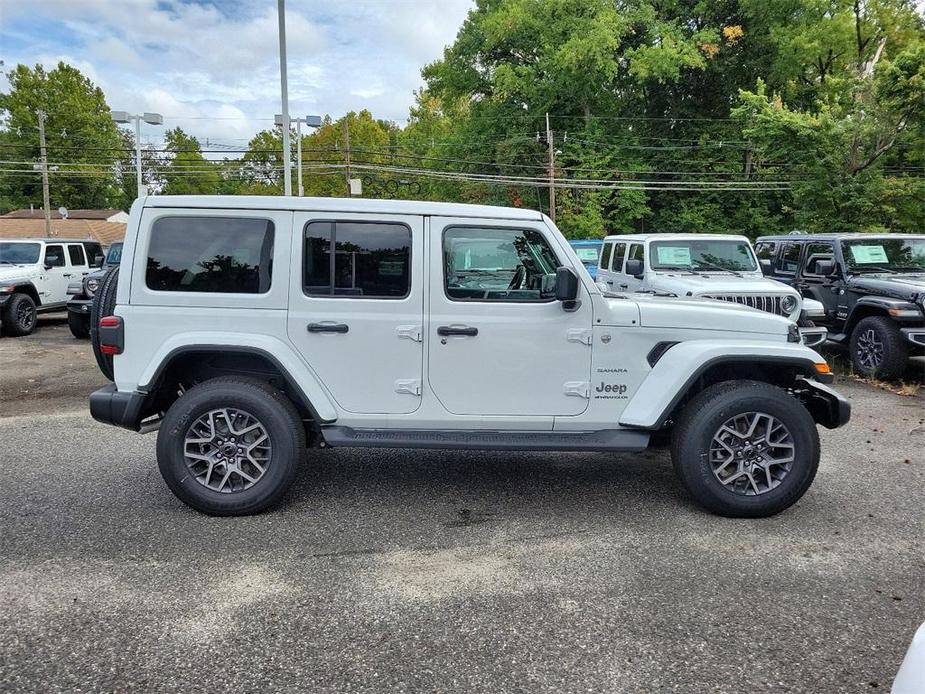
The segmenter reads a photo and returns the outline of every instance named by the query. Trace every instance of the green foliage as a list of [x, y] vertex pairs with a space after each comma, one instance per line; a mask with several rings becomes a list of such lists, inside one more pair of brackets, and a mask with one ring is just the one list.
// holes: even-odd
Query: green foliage
[[189, 195], [216, 194], [220, 193], [221, 179], [218, 166], [204, 157], [197, 139], [189, 135], [178, 127], [167, 131], [165, 135], [167, 159], [161, 170], [162, 186], [162, 194], [184, 194]]

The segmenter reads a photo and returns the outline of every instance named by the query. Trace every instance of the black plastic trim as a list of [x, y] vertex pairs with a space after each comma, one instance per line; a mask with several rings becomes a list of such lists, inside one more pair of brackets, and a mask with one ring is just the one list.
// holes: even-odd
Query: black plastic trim
[[144, 392], [135, 391], [129, 392], [118, 391], [115, 384], [110, 384], [91, 393], [89, 401], [90, 412], [93, 419], [100, 422], [138, 431], [141, 419], [141, 412], [147, 396]]
[[357, 429], [341, 426], [324, 426], [321, 432], [326, 444], [333, 447], [363, 447], [473, 450], [575, 451], [641, 451], [648, 447], [649, 433], [641, 430], [613, 429], [585, 432], [544, 431], [461, 430]]
[[805, 404], [817, 422], [830, 429], [834, 429], [842, 426], [850, 420], [851, 408], [850, 402], [843, 398], [834, 390], [823, 384], [813, 380], [803, 378], [802, 383], [808, 389], [810, 394], [808, 400]]
[[655, 365], [670, 348], [678, 344], [678, 341], [664, 341], [658, 343], [651, 349], [646, 358], [650, 366], [654, 367]]

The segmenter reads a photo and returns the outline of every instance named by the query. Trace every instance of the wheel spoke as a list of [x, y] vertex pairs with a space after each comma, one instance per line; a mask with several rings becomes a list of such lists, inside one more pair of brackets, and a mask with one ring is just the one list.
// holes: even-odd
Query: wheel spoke
[[787, 426], [775, 416], [764, 412], [753, 411], [736, 414], [721, 424], [714, 435], [708, 456], [715, 478], [726, 488], [736, 494], [752, 496], [764, 494], [780, 485], [789, 472], [795, 460], [795, 443]]
[[[272, 443], [265, 425], [252, 414], [243, 410], [228, 407], [211, 410], [203, 414], [189, 426], [184, 442], [184, 454], [186, 465], [191, 475], [197, 482], [210, 489], [222, 493], [235, 493], [247, 489], [260, 482], [272, 457]], [[245, 437], [254, 439], [246, 442]]]

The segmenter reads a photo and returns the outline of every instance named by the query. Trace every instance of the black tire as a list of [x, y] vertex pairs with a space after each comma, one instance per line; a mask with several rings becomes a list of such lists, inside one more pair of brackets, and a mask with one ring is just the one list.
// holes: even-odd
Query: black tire
[[[672, 442], [672, 462], [681, 482], [696, 502], [707, 510], [722, 516], [742, 518], [767, 517], [783, 511], [801, 498], [813, 481], [818, 467], [820, 452], [818, 433], [812, 417], [803, 405], [781, 389], [761, 382], [743, 380], [720, 383], [705, 389], [688, 403], [677, 421]], [[751, 496], [734, 489], [739, 484], [725, 485], [717, 476], [711, 463], [711, 447], [722, 426], [735, 416], [758, 412], [774, 417], [788, 430], [793, 446], [793, 462], [773, 487]], [[762, 486], [765, 480], [755, 477]], [[749, 488], [747, 476], [744, 487]]]
[[72, 311], [68, 311], [68, 324], [71, 332], [74, 337], [80, 339], [87, 339], [90, 335], [90, 321], [88, 317], [84, 315], [78, 314]]
[[805, 328], [813, 328], [817, 325], [812, 320], [805, 318], [800, 318], [797, 322], [798, 327]]
[[[216, 516], [233, 516], [257, 513], [274, 505], [281, 499], [293, 482], [306, 448], [304, 426], [298, 412], [285, 394], [261, 381], [244, 377], [229, 376], [209, 380], [188, 390], [170, 407], [160, 427], [157, 439], [157, 456], [160, 472], [167, 485], [179, 499], [197, 511]], [[187, 433], [200, 417], [225, 407], [251, 414], [266, 431], [271, 448], [264, 472], [250, 487], [228, 492], [218, 491], [205, 485], [187, 463], [185, 445]]]
[[35, 330], [37, 323], [37, 315], [35, 302], [28, 294], [15, 293], [9, 300], [3, 310], [2, 323], [4, 334], [13, 337], [19, 337], [29, 335]]
[[90, 321], [90, 337], [94, 355], [99, 368], [107, 379], [114, 381], [113, 356], [101, 353], [98, 327], [100, 318], [111, 315], [115, 307], [118, 282], [119, 266], [114, 266], [105, 275], [91, 304]]
[[[909, 353], [907, 344], [901, 332], [892, 320], [884, 316], [871, 316], [861, 320], [852, 331], [850, 341], [850, 354], [855, 371], [864, 377], [891, 380], [901, 377], [906, 369]], [[880, 350], [879, 357], [876, 351], [878, 345]]]

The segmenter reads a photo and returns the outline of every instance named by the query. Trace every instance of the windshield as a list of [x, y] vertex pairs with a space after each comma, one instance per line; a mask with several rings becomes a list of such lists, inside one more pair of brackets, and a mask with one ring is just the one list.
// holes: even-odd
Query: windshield
[[118, 265], [121, 259], [123, 243], [118, 242], [112, 244], [108, 251], [106, 259], [107, 265]]
[[34, 264], [39, 262], [40, 250], [40, 244], [36, 243], [0, 242], [0, 264]]
[[876, 238], [842, 241], [842, 248], [845, 261], [850, 270], [862, 272], [866, 271], [875, 272], [879, 271], [894, 272], [925, 272], [925, 237], [910, 237], [908, 238]]
[[718, 239], [704, 240], [687, 240], [657, 241], [650, 244], [650, 260], [651, 266], [653, 270], [684, 269], [703, 272], [720, 271], [754, 271], [758, 269], [752, 248], [747, 242], [739, 240], [722, 240]]
[[597, 265], [600, 251], [600, 247], [575, 247], [574, 249], [578, 257], [583, 263]]

